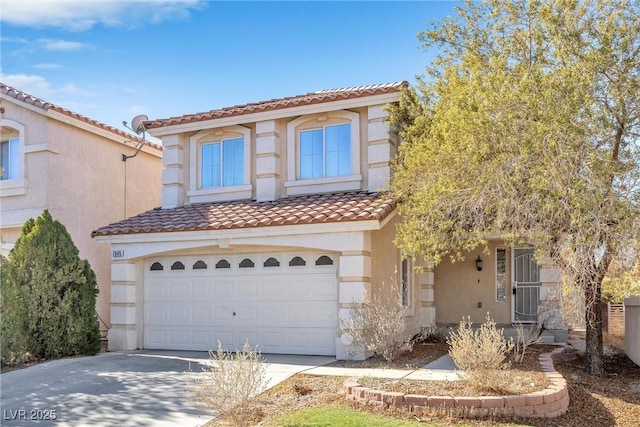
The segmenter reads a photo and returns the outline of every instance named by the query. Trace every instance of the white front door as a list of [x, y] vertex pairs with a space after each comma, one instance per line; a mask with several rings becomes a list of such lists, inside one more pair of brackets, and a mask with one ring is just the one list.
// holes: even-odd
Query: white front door
[[216, 349], [218, 340], [227, 350], [241, 349], [245, 341], [266, 353], [334, 355], [337, 324], [337, 258], [329, 254], [295, 253], [273, 253], [269, 254], [249, 254], [166, 257], [145, 262], [144, 309], [144, 348], [188, 350], [203, 350]]
[[512, 300], [512, 321], [516, 322], [531, 323], [536, 323], [538, 315], [537, 312], [540, 299], [540, 268], [534, 258], [535, 249], [530, 247], [523, 248], [514, 248], [512, 252], [513, 297]]

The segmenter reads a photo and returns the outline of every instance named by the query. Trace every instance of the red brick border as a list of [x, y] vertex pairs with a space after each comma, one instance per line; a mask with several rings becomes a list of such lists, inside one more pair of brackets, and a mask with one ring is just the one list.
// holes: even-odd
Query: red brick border
[[551, 383], [545, 390], [521, 395], [503, 396], [488, 396], [466, 397], [417, 395], [383, 391], [363, 387], [356, 378], [349, 378], [343, 384], [343, 388], [348, 398], [361, 402], [378, 406], [399, 408], [415, 412], [420, 412], [427, 409], [459, 409], [461, 414], [477, 415], [512, 416], [542, 418], [552, 418], [560, 416], [567, 411], [569, 403], [569, 397], [566, 379], [554, 369], [554, 360], [564, 352], [564, 348], [558, 348], [550, 353], [546, 353], [539, 356], [539, 361], [542, 369], [550, 379]]

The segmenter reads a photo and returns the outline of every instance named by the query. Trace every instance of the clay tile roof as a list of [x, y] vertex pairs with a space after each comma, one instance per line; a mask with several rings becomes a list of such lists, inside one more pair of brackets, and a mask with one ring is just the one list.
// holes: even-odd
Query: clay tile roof
[[289, 108], [299, 106], [318, 104], [322, 103], [378, 95], [388, 93], [398, 92], [404, 87], [409, 86], [406, 81], [397, 82], [363, 86], [331, 89], [308, 93], [300, 95], [249, 103], [216, 109], [208, 111], [161, 119], [151, 120], [144, 123], [146, 129], [151, 129], [221, 118]]
[[111, 224], [94, 231], [91, 236], [102, 236], [132, 234], [204, 230], [214, 230], [248, 228], [301, 224], [311, 224], [374, 220], [381, 221], [389, 215], [396, 207], [395, 200], [379, 193], [357, 192], [325, 194], [288, 197], [269, 202], [259, 202], [248, 200], [221, 202], [200, 203], [169, 209], [157, 208], [119, 222]]
[[[0, 82], [0, 93], [9, 97], [28, 104], [46, 111], [52, 110], [88, 124], [133, 141], [139, 143], [143, 141], [142, 139], [116, 128], [110, 126], [67, 109], [28, 94], [5, 84]], [[156, 150], [162, 150], [161, 146], [145, 141], [145, 145]]]

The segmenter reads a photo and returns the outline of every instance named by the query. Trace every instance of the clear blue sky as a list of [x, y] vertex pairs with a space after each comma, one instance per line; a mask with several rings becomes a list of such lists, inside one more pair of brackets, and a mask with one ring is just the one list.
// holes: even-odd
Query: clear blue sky
[[236, 104], [294, 95], [324, 89], [406, 80], [413, 84], [431, 58], [420, 46], [415, 34], [427, 28], [427, 23], [453, 13], [455, 2], [265, 2], [227, 2], [188, 0], [109, 1], [3, 0], [0, 8], [1, 30], [1, 58], [0, 81], [21, 90], [110, 125], [122, 128], [122, 121], [144, 112], [152, 119], [198, 112]]

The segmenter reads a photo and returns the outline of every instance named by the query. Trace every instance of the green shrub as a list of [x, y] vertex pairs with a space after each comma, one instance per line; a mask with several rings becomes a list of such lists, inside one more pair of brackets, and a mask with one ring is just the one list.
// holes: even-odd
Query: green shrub
[[39, 218], [28, 220], [23, 227], [21, 234], [7, 259], [2, 262], [2, 323], [0, 330], [2, 364], [18, 363], [30, 359], [51, 359], [73, 355], [98, 353], [100, 346], [100, 338], [95, 307], [97, 294], [96, 277], [86, 260], [80, 260], [78, 251], [66, 229], [59, 221], [54, 220], [47, 210]]

